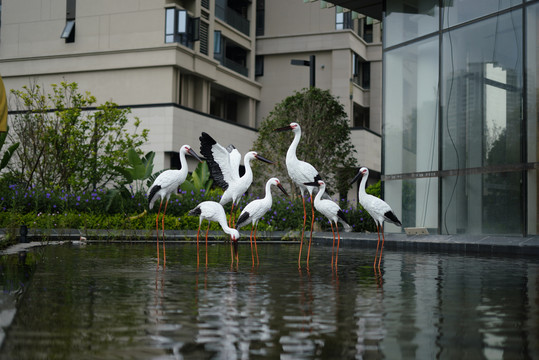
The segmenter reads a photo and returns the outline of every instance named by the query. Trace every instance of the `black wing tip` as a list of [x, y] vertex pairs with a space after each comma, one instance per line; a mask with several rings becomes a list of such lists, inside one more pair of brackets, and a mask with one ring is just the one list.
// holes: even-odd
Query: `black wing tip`
[[150, 192], [148, 198], [148, 202], [149, 206], [152, 202], [153, 197], [154, 198], [158, 191], [159, 192], [161, 190], [161, 186], [159, 185], [154, 185], [150, 188]]
[[341, 208], [337, 213], [337, 216], [341, 219], [346, 223], [349, 224], [349, 223], [344, 212], [343, 212]]
[[392, 211], [387, 211], [384, 215], [385, 218], [389, 220], [389, 222], [390, 222], [398, 226], [402, 226], [402, 224], [400, 220], [397, 217]]
[[318, 182], [319, 180], [323, 180], [321, 176], [319, 175], [321, 174], [317, 174], [314, 179], [314, 182]]
[[201, 210], [199, 206], [196, 207], [188, 212], [188, 215], [191, 216], [200, 216], [201, 212]]
[[245, 213], [241, 214], [237, 221], [236, 229], [239, 229], [247, 224], [247, 219], [248, 221], [250, 214], [247, 212], [243, 212]]

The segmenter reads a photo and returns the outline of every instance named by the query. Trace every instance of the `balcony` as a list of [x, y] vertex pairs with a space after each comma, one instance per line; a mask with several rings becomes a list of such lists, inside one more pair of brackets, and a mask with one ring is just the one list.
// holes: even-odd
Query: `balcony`
[[216, 0], [215, 5], [215, 16], [242, 33], [249, 36], [250, 32], [250, 24], [249, 20], [238, 11], [246, 12], [248, 7], [248, 2], [236, 1], [235, 4], [235, 8], [229, 6], [229, 2], [226, 0]]

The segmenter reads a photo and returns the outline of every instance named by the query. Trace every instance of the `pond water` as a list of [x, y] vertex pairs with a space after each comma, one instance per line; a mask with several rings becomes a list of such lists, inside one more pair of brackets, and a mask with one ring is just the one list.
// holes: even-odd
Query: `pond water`
[[310, 269], [297, 270], [298, 244], [259, 244], [260, 266], [252, 268], [249, 246], [240, 245], [240, 264], [230, 269], [230, 247], [222, 243], [210, 247], [208, 268], [196, 266], [196, 246], [189, 244], [168, 244], [166, 269], [156, 269], [155, 245], [119, 245], [92, 244], [85, 246], [48, 246], [29, 254], [25, 259], [5, 255], [0, 259], [3, 307], [14, 297], [18, 307], [10, 326], [5, 329], [5, 336], [0, 352], [0, 359], [95, 359], [99, 358], [160, 359], [358, 359], [365, 358], [470, 359], [539, 358], [539, 259], [509, 257], [384, 251], [381, 275], [372, 270], [374, 249], [340, 248], [338, 272], [331, 270], [331, 247], [319, 246], [311, 250]]

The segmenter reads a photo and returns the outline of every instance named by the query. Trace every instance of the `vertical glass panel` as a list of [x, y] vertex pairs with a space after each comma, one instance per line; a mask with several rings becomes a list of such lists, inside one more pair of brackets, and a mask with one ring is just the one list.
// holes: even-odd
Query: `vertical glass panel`
[[471, 1], [467, 0], [444, 0], [443, 15], [443, 24], [444, 28], [450, 27], [467, 21], [497, 12], [522, 3], [522, 0], [475, 0]]
[[[386, 181], [384, 184], [384, 195], [385, 199], [400, 219], [403, 225], [402, 228], [411, 227], [423, 227], [428, 228], [431, 234], [436, 234], [438, 226], [438, 178], [434, 177], [428, 178]], [[393, 231], [400, 232], [401, 228], [386, 223], [384, 226], [386, 231]]]
[[178, 33], [183, 34], [187, 33], [187, 11], [183, 10], [179, 10], [178, 13]]
[[[500, 166], [521, 164], [522, 74], [522, 12], [518, 10], [446, 33], [443, 38], [442, 79], [442, 162], [443, 169], [454, 169], [475, 168], [483, 170], [499, 171]], [[520, 173], [510, 173], [504, 172], [485, 175], [463, 176], [449, 176], [442, 180], [442, 231], [450, 233], [520, 233], [522, 196], [520, 188]], [[504, 214], [517, 217], [498, 224], [490, 224], [496, 217], [488, 217], [487, 213]], [[494, 229], [494, 225], [503, 225], [505, 229]], [[511, 198], [505, 197], [506, 192]]]
[[442, 178], [442, 218], [441, 230], [443, 234], [522, 234], [521, 186], [522, 178], [522, 172], [507, 172], [503, 173], [494, 173], [453, 176]]
[[[526, 61], [527, 79], [527, 162], [539, 162], [539, 130], [538, 126], [539, 118], [539, 110], [537, 103], [539, 100], [539, 74], [538, 70], [539, 66], [539, 3], [527, 8], [527, 30], [527, 57]], [[528, 193], [527, 197], [528, 219], [528, 234], [539, 234], [539, 213], [537, 208], [539, 201], [539, 174], [537, 170], [530, 170], [528, 173]]]
[[[383, 89], [384, 93], [384, 158], [384, 174], [398, 174], [425, 171], [438, 170], [438, 62], [439, 42], [437, 36], [429, 39], [385, 52], [384, 59], [385, 72]], [[388, 181], [384, 191], [386, 199], [397, 213], [403, 216], [403, 226], [408, 227], [422, 226], [421, 227], [437, 228], [438, 190], [438, 182], [436, 178], [427, 178], [419, 180]]]
[[439, 11], [438, 0], [413, 0], [409, 1], [395, 0], [387, 0], [386, 5], [386, 15], [384, 19], [384, 46], [389, 47], [402, 42], [437, 31], [439, 28]]
[[168, 8], [167, 10], [166, 8], [165, 29], [165, 42], [168, 43], [174, 42], [174, 38], [175, 18], [175, 14], [176, 10], [173, 8]]
[[385, 71], [383, 91], [384, 91], [384, 154], [385, 174], [396, 174], [423, 171], [438, 170], [438, 106], [438, 38], [436, 37], [386, 52], [384, 57]]

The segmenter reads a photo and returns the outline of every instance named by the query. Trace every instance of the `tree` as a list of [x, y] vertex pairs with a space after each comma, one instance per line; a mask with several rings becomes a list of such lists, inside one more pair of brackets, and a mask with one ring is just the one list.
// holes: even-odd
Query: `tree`
[[47, 93], [37, 84], [25, 86], [20, 90], [11, 90], [16, 105], [12, 108], [17, 110], [13, 118], [11, 140], [20, 143], [20, 147], [9, 166], [10, 172], [27, 186], [38, 185], [45, 188], [57, 187], [70, 191], [83, 191], [98, 188], [117, 181], [122, 176], [115, 169], [129, 165], [126, 155], [129, 148], [137, 148], [147, 140], [148, 129], [138, 133], [140, 122], [136, 117], [132, 123], [134, 128], [131, 134], [126, 127], [130, 121], [128, 117], [130, 110], [118, 108], [116, 104], [109, 102], [93, 108], [98, 100], [88, 92], [80, 93], [77, 83], [52, 84], [52, 93]]
[[288, 174], [285, 161], [287, 151], [293, 139], [291, 132], [273, 132], [273, 129], [285, 126], [292, 122], [300, 123], [302, 135], [297, 151], [298, 159], [309, 162], [317, 169], [324, 180], [328, 185], [328, 190], [336, 189], [338, 193], [344, 193], [350, 188], [349, 181], [354, 175], [358, 165], [355, 148], [351, 142], [347, 117], [342, 105], [328, 91], [317, 88], [309, 88], [295, 93], [276, 105], [274, 109], [264, 121], [259, 130], [259, 136], [253, 147], [257, 152], [274, 161], [276, 165], [258, 164], [253, 164], [256, 185], [261, 187], [269, 177], [277, 176], [282, 182], [288, 181], [293, 194], [299, 194]]

